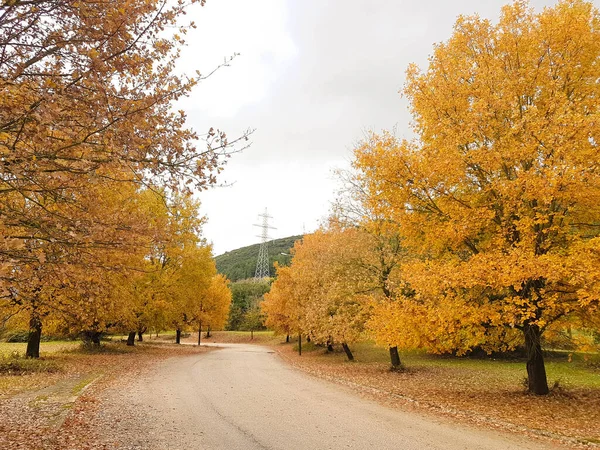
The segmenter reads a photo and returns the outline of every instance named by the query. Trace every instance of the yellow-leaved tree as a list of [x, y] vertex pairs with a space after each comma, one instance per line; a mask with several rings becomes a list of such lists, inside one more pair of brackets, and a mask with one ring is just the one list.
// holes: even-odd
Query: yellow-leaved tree
[[349, 345], [358, 340], [362, 335], [368, 315], [368, 303], [366, 294], [369, 290], [369, 278], [357, 263], [357, 256], [363, 252], [364, 236], [357, 228], [344, 228], [333, 220], [328, 229], [321, 229], [296, 242], [292, 251], [293, 259], [290, 268], [279, 268], [278, 277], [272, 287], [273, 294], [269, 295], [263, 308], [267, 313], [267, 322], [274, 324], [276, 329], [287, 332], [297, 327], [317, 344], [327, 344], [329, 348], [334, 343], [341, 343], [350, 361], [354, 358]]
[[271, 286], [271, 290], [264, 295], [264, 299], [260, 306], [262, 311], [265, 316], [265, 325], [276, 332], [286, 335], [286, 342], [289, 342], [290, 335], [296, 332], [301, 334], [301, 300], [296, 293], [293, 269], [288, 266], [280, 266], [275, 262], [276, 275], [277, 274], [276, 280]]
[[338, 223], [343, 223], [346, 228], [355, 228], [362, 244], [355, 248], [351, 259], [346, 263], [354, 265], [354, 270], [363, 277], [362, 290], [370, 296], [371, 309], [367, 325], [367, 329], [378, 345], [387, 346], [389, 350], [391, 367], [394, 371], [402, 367], [399, 349], [412, 349], [416, 347], [414, 333], [421, 327], [415, 324], [414, 312], [409, 310], [405, 304], [407, 297], [413, 297], [413, 292], [404, 275], [406, 263], [412, 258], [404, 247], [398, 225], [372, 208], [369, 192], [369, 185], [359, 171], [339, 171], [338, 175], [343, 185], [334, 204], [334, 216]]
[[527, 367], [529, 391], [538, 394], [549, 393], [541, 345], [542, 332], [557, 319], [574, 314], [591, 314], [598, 306], [600, 259], [600, 126], [600, 63], [600, 14], [590, 1], [563, 0], [536, 15], [523, 0], [504, 7], [498, 25], [477, 17], [460, 17], [450, 40], [436, 46], [426, 72], [411, 65], [404, 93], [411, 102], [417, 139], [411, 142], [399, 141], [389, 134], [373, 135], [356, 149], [356, 164], [369, 186], [373, 207], [399, 224], [405, 240], [422, 262], [416, 265], [411, 283], [424, 310], [435, 310], [437, 326], [429, 330], [436, 340], [450, 340], [452, 345], [463, 351], [478, 345], [505, 347], [510, 340], [502, 330], [521, 330], [528, 356]]
[[206, 326], [207, 330], [211, 330], [223, 328], [226, 323], [228, 318], [232, 295], [229, 286], [229, 281], [223, 274], [216, 274], [216, 266], [213, 259], [212, 261], [215, 273], [210, 280], [208, 287], [202, 291], [196, 291], [194, 296], [195, 308], [195, 313], [194, 320], [198, 326], [198, 345], [202, 344], [201, 343], [202, 326]]

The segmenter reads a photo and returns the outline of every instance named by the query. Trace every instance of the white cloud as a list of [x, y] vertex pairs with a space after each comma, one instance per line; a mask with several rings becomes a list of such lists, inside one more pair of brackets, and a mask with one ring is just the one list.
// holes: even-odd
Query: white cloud
[[[301, 233], [303, 224], [311, 232], [327, 213], [336, 185], [331, 176], [332, 169], [343, 165], [351, 157], [350, 150], [366, 129], [397, 128], [397, 135], [410, 136], [410, 118], [406, 102], [397, 93], [404, 83], [406, 66], [413, 62], [425, 68], [434, 44], [449, 39], [457, 16], [476, 13], [496, 21], [506, 0], [371, 0], [208, 0], [206, 7], [198, 9], [193, 15], [199, 29], [190, 33], [181, 67], [187, 70], [201, 69], [206, 72], [235, 52], [241, 52], [241, 57], [206, 81], [182, 105], [187, 112], [190, 125], [201, 132], [212, 126], [224, 129], [232, 137], [249, 127], [256, 128], [251, 149], [231, 159], [220, 180], [236, 183], [231, 187], [201, 193], [202, 211], [210, 217], [204, 235], [214, 242], [217, 253], [258, 242], [253, 224], [266, 206], [274, 217], [274, 238]], [[554, 4], [555, 0], [531, 0], [535, 8]]]
[[243, 107], [263, 100], [290, 60], [295, 57], [297, 50], [286, 28], [287, 20], [286, 3], [279, 0], [262, 0], [259, 4], [246, 0], [215, 0], [207, 2], [205, 8], [196, 8], [191, 18], [198, 27], [189, 35], [194, 37], [188, 41], [188, 46], [183, 52], [179, 68], [189, 74], [198, 69], [204, 76], [235, 54], [239, 54], [229, 67], [224, 67], [208, 79], [202, 82], [191, 97], [181, 102], [181, 107], [187, 110], [197, 110], [210, 113], [212, 117], [234, 117]]

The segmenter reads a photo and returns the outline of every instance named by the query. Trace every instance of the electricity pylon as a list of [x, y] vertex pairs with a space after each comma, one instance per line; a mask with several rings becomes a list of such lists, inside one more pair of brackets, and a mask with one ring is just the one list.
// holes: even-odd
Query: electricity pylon
[[272, 219], [272, 216], [268, 215], [266, 207], [263, 214], [259, 214], [259, 217], [262, 217], [262, 224], [254, 224], [253, 226], [262, 228], [261, 235], [257, 236], [257, 237], [261, 238], [261, 243], [258, 256], [255, 274], [255, 280], [259, 280], [270, 277], [270, 267], [268, 253], [269, 229], [277, 229], [269, 225], [269, 219]]

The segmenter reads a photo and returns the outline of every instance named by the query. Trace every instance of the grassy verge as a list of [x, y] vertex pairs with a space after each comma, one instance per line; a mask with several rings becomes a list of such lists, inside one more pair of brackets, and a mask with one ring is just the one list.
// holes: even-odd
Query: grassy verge
[[[213, 331], [208, 339], [204, 336], [207, 334], [203, 331], [202, 338], [202, 343], [244, 343], [267, 344], [277, 344], [285, 341], [285, 337], [278, 336], [274, 336], [273, 332], [269, 331], [256, 331], [252, 333], [248, 331]], [[198, 334], [196, 332], [190, 334], [184, 341], [188, 343], [197, 343], [198, 339]]]
[[[76, 349], [80, 347], [80, 341], [50, 341], [48, 342], [41, 342], [40, 347], [40, 356], [45, 356], [68, 350]], [[24, 355], [26, 350], [27, 344], [25, 343], [10, 343], [0, 342], [0, 356], [15, 355]]]

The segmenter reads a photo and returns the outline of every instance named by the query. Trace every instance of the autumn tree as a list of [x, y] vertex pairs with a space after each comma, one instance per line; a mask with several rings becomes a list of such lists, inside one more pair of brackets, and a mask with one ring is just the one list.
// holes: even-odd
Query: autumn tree
[[89, 234], [74, 237], [80, 242], [77, 246], [64, 246], [60, 243], [41, 239], [31, 239], [26, 243], [36, 258], [28, 262], [23, 261], [13, 266], [12, 280], [9, 285], [12, 292], [10, 301], [12, 308], [26, 310], [30, 316], [30, 337], [26, 356], [39, 357], [39, 345], [42, 329], [43, 319], [50, 314], [56, 321], [60, 317], [82, 332], [89, 323], [95, 329], [102, 328], [91, 317], [99, 318], [93, 311], [98, 312], [99, 303], [106, 303], [100, 309], [116, 311], [114, 317], [121, 315], [119, 303], [125, 303], [125, 299], [111, 296], [116, 273], [121, 273], [135, 266], [137, 260], [141, 260], [148, 248], [147, 230], [148, 226], [148, 217], [140, 204], [140, 197], [134, 185], [120, 185], [118, 190], [103, 183], [93, 183], [85, 191], [71, 194], [77, 205], [74, 209], [79, 209], [78, 220], [85, 223]]
[[[364, 241], [355, 227], [346, 229], [333, 222], [328, 229], [322, 229], [305, 237], [294, 245], [292, 262], [289, 268], [279, 268], [278, 276], [273, 285], [274, 295], [269, 297], [265, 310], [268, 315], [266, 320], [280, 328], [298, 326], [301, 332], [307, 335], [317, 344], [327, 344], [340, 343], [350, 360], [354, 358], [349, 346], [361, 337], [368, 314], [366, 295], [368, 282], [363, 273], [354, 262], [356, 256], [362, 252]], [[290, 299], [284, 299], [282, 295], [291, 295]]]
[[598, 307], [600, 195], [599, 156], [599, 98], [600, 15], [591, 2], [580, 0], [563, 0], [537, 14], [523, 0], [504, 7], [498, 25], [478, 17], [460, 17], [450, 40], [436, 46], [426, 72], [411, 65], [404, 93], [411, 102], [417, 140], [402, 142], [387, 133], [372, 136], [356, 149], [356, 165], [368, 183], [373, 208], [398, 223], [408, 245], [423, 261], [415, 267], [413, 282], [419, 301], [434, 314], [427, 315], [438, 327], [428, 330], [441, 341], [448, 341], [462, 351], [484, 344], [490, 349], [507, 345], [504, 330], [520, 329], [525, 343], [529, 392], [540, 394], [549, 393], [540, 339], [547, 327], [559, 318]]
[[225, 276], [221, 274], [216, 274], [216, 265], [214, 271], [215, 273], [210, 280], [210, 283], [207, 289], [203, 291], [196, 291], [194, 298], [196, 305], [194, 319], [198, 326], [198, 345], [202, 344], [201, 343], [202, 326], [208, 327], [206, 330], [223, 328], [227, 322], [232, 296], [229, 286], [229, 282]]
[[276, 275], [276, 280], [273, 284], [270, 291], [264, 295], [264, 300], [261, 304], [261, 310], [265, 317], [265, 326], [273, 330], [286, 336], [286, 342], [289, 342], [290, 335], [294, 333], [301, 333], [301, 305], [300, 300], [296, 294], [292, 269], [288, 266], [280, 266], [275, 263]]
[[[177, 331], [177, 343], [179, 343], [181, 334], [193, 321], [194, 310], [196, 306], [194, 302], [196, 292], [208, 289], [212, 276], [217, 274], [210, 247], [201, 236], [204, 218], [199, 216], [199, 202], [187, 195], [173, 195], [166, 204], [158, 197], [154, 202], [158, 224], [162, 224], [163, 230], [158, 229], [145, 260], [146, 279], [142, 282], [142, 307], [150, 310], [149, 314], [166, 319], [166, 323]], [[155, 308], [164, 308], [163, 312], [151, 311]]]
[[[130, 189], [127, 184], [139, 188], [153, 182], [174, 190], [193, 185], [201, 189], [212, 183], [231, 145], [224, 133], [211, 128], [202, 136], [187, 128], [185, 114], [173, 110], [174, 102], [187, 94], [203, 77], [199, 74], [191, 78], [177, 74], [174, 69], [185, 35], [192, 25], [179, 25], [188, 5], [204, 1], [133, 0], [126, 3], [42, 0], [32, 1], [0, 1], [0, 231], [0, 273], [3, 299], [26, 292], [18, 287], [40, 278], [34, 271], [42, 267], [75, 265], [91, 247], [118, 246], [128, 240], [106, 239], [115, 229], [123, 231], [130, 226], [126, 216], [107, 217], [106, 211], [89, 206], [83, 199], [98, 194], [96, 186], [105, 186], [106, 192]], [[125, 220], [117, 225], [117, 217]]]
[[338, 177], [342, 184], [333, 207], [333, 218], [347, 228], [352, 227], [356, 228], [362, 244], [347, 263], [354, 264], [356, 272], [360, 273], [364, 279], [362, 286], [363, 293], [370, 295], [372, 310], [366, 327], [378, 345], [388, 346], [392, 370], [402, 366], [398, 349], [414, 349], [412, 341], [406, 338], [407, 333], [411, 332], [409, 324], [413, 321], [394, 320], [393, 326], [389, 321], [389, 311], [395, 310], [395, 319], [404, 317], [404, 297], [412, 295], [413, 291], [403, 275], [404, 264], [412, 258], [402, 244], [402, 237], [399, 232], [398, 225], [385, 216], [376, 212], [369, 201], [368, 184], [359, 171], [350, 170], [346, 171], [338, 171]]

